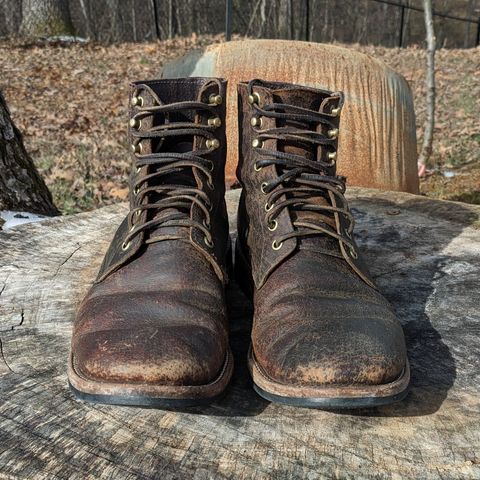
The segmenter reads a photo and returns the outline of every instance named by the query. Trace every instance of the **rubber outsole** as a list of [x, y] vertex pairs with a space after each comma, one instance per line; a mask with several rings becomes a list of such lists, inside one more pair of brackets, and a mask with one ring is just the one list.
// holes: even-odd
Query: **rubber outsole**
[[178, 398], [180, 399], [164, 398], [159, 398], [140, 396], [129, 396], [107, 395], [86, 393], [78, 390], [69, 382], [70, 389], [76, 398], [80, 400], [92, 403], [101, 404], [123, 406], [132, 406], [144, 408], [162, 408], [166, 409], [175, 408], [185, 408], [203, 406], [207, 406], [219, 400], [224, 396], [224, 392], [214, 397], [198, 399]]
[[258, 395], [271, 402], [290, 406], [312, 408], [331, 410], [341, 410], [371, 408], [383, 406], [398, 402], [404, 399], [408, 393], [408, 388], [401, 392], [390, 396], [382, 397], [361, 397], [317, 398], [287, 397], [274, 394], [263, 389], [253, 382], [253, 386]]

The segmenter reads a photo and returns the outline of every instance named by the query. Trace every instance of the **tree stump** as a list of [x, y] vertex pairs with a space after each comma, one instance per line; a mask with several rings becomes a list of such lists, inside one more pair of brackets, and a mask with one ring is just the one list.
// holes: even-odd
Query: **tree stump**
[[[75, 400], [67, 386], [66, 367], [74, 309], [93, 280], [117, 224], [127, 212], [124, 204], [0, 232], [0, 478], [68, 479], [107, 478], [209, 479], [376, 478], [455, 479], [480, 478], [480, 328], [478, 286], [480, 275], [479, 207], [433, 200], [404, 193], [385, 193], [364, 189], [351, 189], [349, 194], [357, 223], [357, 236], [379, 286], [394, 305], [405, 330], [412, 373], [412, 388], [405, 401], [391, 406], [361, 411], [331, 412], [274, 405], [258, 397], [251, 388], [246, 363], [252, 309], [234, 284], [229, 289], [231, 339], [236, 365], [232, 384], [221, 401], [209, 407], [176, 411], [94, 405]], [[239, 190], [231, 190], [227, 195], [233, 234]]]
[[245, 40], [212, 45], [202, 50], [196, 50], [164, 66], [162, 73], [163, 78], [190, 76], [219, 76], [229, 80], [227, 95], [227, 140], [229, 147], [228, 159], [226, 171], [227, 183], [232, 184], [235, 180], [235, 171], [238, 160], [237, 95], [236, 88], [238, 82], [256, 78], [302, 84], [324, 89], [345, 91], [345, 105], [342, 112], [337, 163], [339, 174], [347, 176], [349, 185], [418, 193], [416, 129], [412, 94], [405, 79], [380, 61], [357, 51], [333, 45], [281, 40]]
[[13, 210], [52, 215], [59, 215], [58, 211], [53, 203], [52, 196], [25, 148], [22, 136], [12, 120], [4, 98], [0, 91], [0, 210]]

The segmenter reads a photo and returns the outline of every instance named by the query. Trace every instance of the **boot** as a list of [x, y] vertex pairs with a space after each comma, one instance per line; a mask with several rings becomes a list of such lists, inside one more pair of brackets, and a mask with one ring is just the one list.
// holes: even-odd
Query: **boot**
[[116, 232], [95, 283], [79, 307], [74, 326], [68, 375], [71, 387], [78, 397], [95, 402], [141, 406], [184, 407], [212, 402], [223, 392], [231, 377], [233, 365], [228, 342], [225, 290], [230, 244], [225, 200], [224, 169], [226, 154], [225, 123], [225, 81], [219, 79], [188, 78], [182, 79], [138, 82], [131, 85], [129, 135], [133, 165], [130, 181], [130, 211]]
[[344, 196], [346, 179], [336, 175], [336, 163], [339, 116], [343, 103], [343, 94], [288, 84], [253, 80], [239, 85], [239, 112], [240, 160], [236, 174], [243, 188], [238, 214], [238, 234], [235, 263], [237, 281], [253, 299], [254, 314], [249, 365], [256, 391], [267, 400], [292, 405], [326, 408], [349, 408], [382, 405], [404, 398], [409, 381], [409, 369], [403, 331], [390, 305], [377, 289], [369, 275], [353, 237], [354, 221]]

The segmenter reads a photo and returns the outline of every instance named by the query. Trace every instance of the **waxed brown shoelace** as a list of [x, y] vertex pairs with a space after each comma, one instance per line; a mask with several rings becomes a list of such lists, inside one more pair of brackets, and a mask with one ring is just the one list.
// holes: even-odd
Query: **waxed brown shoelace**
[[[128, 245], [133, 238], [140, 233], [161, 227], [174, 227], [197, 228], [203, 232], [207, 245], [212, 246], [213, 242], [209, 227], [211, 206], [207, 193], [201, 188], [171, 182], [172, 175], [178, 177], [179, 173], [196, 169], [205, 175], [208, 188], [214, 189], [212, 173], [215, 164], [202, 156], [212, 152], [211, 148], [203, 148], [181, 153], [165, 151], [161, 151], [161, 144], [166, 139], [174, 137], [201, 137], [211, 140], [215, 139], [214, 126], [192, 122], [169, 122], [146, 129], [131, 129], [134, 147], [144, 140], [158, 140], [160, 144], [160, 151], [144, 154], [138, 152], [134, 153], [136, 174], [132, 186], [134, 197], [133, 205], [129, 213], [129, 232], [124, 240], [124, 245]], [[164, 104], [148, 85], [140, 85], [143, 91], [147, 91], [154, 101], [154, 105], [139, 107], [132, 118], [139, 121], [149, 116], [162, 115], [166, 118], [171, 114], [189, 112], [207, 111], [214, 115], [216, 106], [198, 101], [188, 101]], [[194, 220], [184, 212], [190, 212], [192, 204], [196, 204], [204, 212], [205, 220], [201, 223]], [[156, 235], [146, 239], [147, 244], [164, 240], [183, 239], [182, 235], [172, 235]], [[154, 171], [145, 175], [140, 175], [140, 169], [146, 166], [153, 167]], [[143, 211], [151, 211], [150, 219], [142, 222], [140, 218]], [[158, 213], [172, 208], [173, 211], [159, 217]], [[157, 199], [153, 202], [149, 201], [153, 195]]]
[[[334, 162], [328, 163], [321, 160], [311, 160], [302, 155], [266, 149], [262, 146], [257, 148], [260, 158], [255, 165], [256, 170], [273, 165], [277, 166], [278, 178], [262, 184], [262, 190], [266, 195], [265, 209], [267, 225], [275, 225], [275, 220], [284, 208], [300, 211], [320, 212], [330, 214], [337, 213], [344, 216], [348, 221], [348, 228], [344, 235], [339, 233], [319, 218], [318, 223], [299, 220], [293, 221], [294, 231], [278, 237], [273, 244], [280, 248], [283, 242], [291, 238], [325, 234], [342, 241], [354, 252], [355, 248], [352, 238], [354, 219], [349, 209], [320, 204], [312, 202], [312, 198], [319, 196], [327, 200], [329, 191], [338, 198], [340, 205], [347, 205], [345, 197], [345, 178], [340, 176], [330, 176], [325, 173], [328, 169], [334, 166]], [[328, 117], [320, 112], [282, 103], [273, 103], [262, 106], [253, 102], [252, 106], [257, 116], [293, 121], [302, 125], [312, 125], [324, 124], [332, 129], [333, 125]], [[292, 144], [299, 143], [330, 149], [334, 146], [334, 141], [320, 132], [300, 127], [287, 126], [270, 128], [256, 131], [260, 146], [266, 140], [272, 139]], [[248, 94], [253, 95], [253, 86], [262, 82], [253, 79], [248, 85]]]

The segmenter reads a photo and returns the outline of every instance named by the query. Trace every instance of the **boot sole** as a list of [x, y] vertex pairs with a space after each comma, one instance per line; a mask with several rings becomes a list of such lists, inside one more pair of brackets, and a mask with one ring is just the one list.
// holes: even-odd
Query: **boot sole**
[[253, 353], [250, 348], [248, 363], [250, 372], [252, 377], [255, 391], [262, 397], [269, 401], [291, 406], [327, 409], [353, 409], [377, 407], [397, 402], [403, 400], [407, 394], [410, 380], [410, 370], [408, 362], [399, 378], [391, 383], [378, 385], [368, 385], [355, 387], [351, 386], [333, 386], [315, 387], [295, 386], [277, 382], [269, 377], [258, 364], [255, 359]]
[[152, 408], [182, 408], [209, 405], [222, 397], [230, 381], [233, 371], [233, 357], [229, 348], [223, 366], [217, 378], [208, 384], [184, 386], [117, 383], [98, 381], [85, 377], [75, 367], [75, 363], [72, 353], [70, 353], [68, 368], [68, 376], [69, 386], [75, 397], [82, 400], [94, 403]]
[[[376, 407], [391, 404], [402, 400], [407, 396], [410, 380], [410, 369], [408, 359], [404, 368], [398, 379], [390, 383], [378, 385], [348, 386], [338, 386], [308, 387], [291, 385], [278, 382], [269, 377], [255, 360], [251, 345], [248, 356], [248, 365], [253, 382], [254, 390], [262, 397], [269, 401], [291, 406], [338, 410], [339, 409], [355, 409]], [[247, 297], [251, 299], [253, 295], [253, 282], [249, 268], [237, 241], [235, 251], [235, 262], [234, 266], [236, 281]]]

